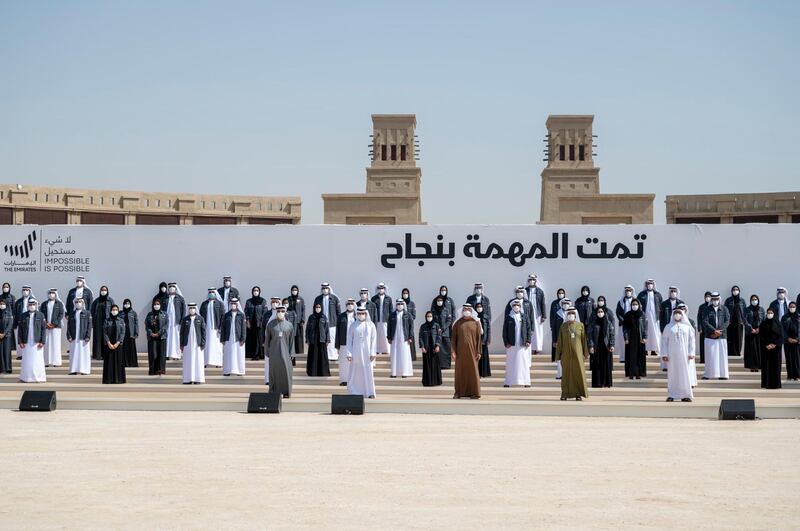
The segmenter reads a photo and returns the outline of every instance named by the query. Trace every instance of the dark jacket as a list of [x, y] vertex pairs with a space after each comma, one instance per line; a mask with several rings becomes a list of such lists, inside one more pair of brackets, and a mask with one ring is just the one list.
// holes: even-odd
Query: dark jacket
[[[524, 298], [521, 302], [521, 312], [529, 317], [529, 321], [531, 319], [533, 314], [533, 310], [532, 303], [528, 299]], [[512, 309], [511, 305], [513, 301], [517, 300], [516, 297], [509, 300], [506, 305], [504, 309], [503, 318], [504, 320], [511, 313]], [[535, 324], [531, 322], [531, 327]]]
[[46, 323], [51, 324], [56, 328], [61, 328], [65, 315], [65, 309], [63, 304], [57, 300], [52, 301], [48, 299], [41, 306], [40, 310], [47, 320], [47, 318], [49, 305], [54, 305], [52, 312], [51, 320]]
[[[646, 318], [644, 313], [640, 308], [638, 315], [632, 310], [626, 313], [623, 320], [623, 336], [625, 341], [631, 342], [635, 342], [647, 339], [647, 331]], [[635, 335], [639, 335], [639, 337], [635, 337]]]
[[78, 320], [76, 319], [74, 311], [67, 316], [67, 339], [70, 341], [78, 340], [89, 341], [91, 337], [92, 321], [90, 313], [85, 308], [80, 312]]
[[110, 317], [103, 322], [103, 338], [104, 344], [111, 342], [110, 338], [114, 329], [116, 330], [116, 340], [112, 343], [121, 343], [125, 340], [126, 324], [120, 313], [115, 317]]
[[791, 338], [797, 340], [800, 336], [800, 314], [795, 313], [794, 315], [790, 314], [785, 315], [781, 322], [784, 336], [784, 340], [788, 345], [788, 339]]
[[[673, 312], [672, 301], [668, 298], [662, 302], [659, 316], [659, 320], [660, 328], [662, 333], [671, 320], [671, 317]], [[676, 306], [685, 302], [680, 299], [676, 299], [675, 306]]]
[[304, 299], [299, 295], [295, 297], [290, 295], [289, 295], [288, 299], [287, 310], [287, 315], [289, 311], [294, 311], [298, 320], [298, 323], [304, 323], [306, 314], [305, 305]]
[[434, 304], [434, 309], [432, 311], [434, 322], [438, 323], [441, 329], [443, 338], [449, 338], [450, 336], [453, 319], [453, 316], [448, 307], [446, 301], [441, 308]]
[[259, 296], [258, 298], [252, 297], [246, 301], [244, 311], [247, 319], [251, 327], [255, 327], [257, 328], [262, 326], [262, 320], [264, 312], [266, 308], [266, 299]]
[[581, 322], [586, 326], [592, 319], [595, 306], [595, 299], [588, 295], [586, 296], [582, 296], [577, 299], [574, 304]]
[[759, 328], [761, 323], [765, 320], [765, 309], [759, 305], [758, 307], [748, 306], [744, 315], [744, 325], [746, 334], [753, 334], [753, 330]]
[[98, 311], [98, 306], [101, 302], [99, 298], [95, 299], [92, 303], [90, 310], [93, 320], [99, 320], [104, 323], [104, 321], [110, 317], [111, 306], [115, 305], [113, 298], [107, 295], [105, 302], [104, 300], [105, 308], [104, 315], [97, 315]]
[[204, 321], [207, 321], [209, 305], [213, 312], [213, 322], [215, 330], [219, 330], [225, 312], [223, 303], [216, 299], [212, 300], [208, 299], [202, 303], [200, 307], [200, 314]]
[[6, 338], [10, 338], [14, 325], [14, 319], [13, 310], [8, 308], [5, 310], [0, 312], [0, 333], [4, 334]]
[[369, 317], [369, 320], [375, 323], [377, 319], [377, 309], [375, 304], [371, 300], [363, 301], [362, 302], [360, 298], [356, 303], [356, 308], [363, 305], [366, 309]]
[[[335, 340], [335, 348], [338, 350], [342, 346], [346, 345], [347, 343], [348, 317], [348, 313], [345, 311], [340, 314], [337, 322]], [[354, 324], [358, 322], [354, 311], [352, 315]]]
[[723, 339], [727, 338], [727, 329], [730, 322], [730, 317], [727, 308], [721, 305], [716, 312], [713, 306], [705, 312], [702, 326], [705, 338], [711, 338], [712, 334], [717, 330], [721, 331], [721, 336], [712, 339]]
[[[337, 296], [331, 293], [329, 296], [329, 300], [328, 317], [331, 323], [336, 323], [339, 315], [341, 313], [340, 308], [340, 302]], [[320, 294], [315, 298], [314, 307], [318, 304], [323, 305], [324, 295]], [[323, 306], [323, 317], [325, 312], [325, 310]]]
[[442, 340], [442, 330], [438, 323], [435, 320], [429, 323], [427, 321], [420, 326], [419, 331], [419, 346], [426, 349], [428, 353], [433, 354], [435, 347], [437, 346], [441, 348]]
[[136, 311], [131, 308], [127, 311], [123, 309], [119, 314], [125, 322], [126, 327], [126, 331], [129, 337], [133, 339], [138, 338], [139, 334], [139, 328], [138, 315]]
[[[174, 296], [173, 303], [177, 325], [181, 323], [183, 318], [186, 314], [185, 313], [186, 308], [185, 303], [185, 299], [180, 295], [176, 293]], [[163, 304], [162, 305], [162, 310], [168, 315], [169, 295], [167, 295]]]
[[[392, 304], [393, 300], [389, 294], [385, 292], [384, 296], [382, 309], [381, 320], [384, 323], [388, 323], [388, 322], [393, 311], [392, 308]], [[375, 323], [379, 322], [378, 321], [378, 314], [381, 313], [379, 308], [380, 302], [380, 296], [377, 294], [371, 298], [371, 302], [375, 305], [376, 309], [376, 318]]]
[[704, 321], [705, 312], [711, 307], [710, 303], [706, 303], [705, 300], [698, 308], [696, 320], [700, 328], [699, 331], [703, 335], [703, 331], [702, 324]]
[[530, 342], [532, 328], [529, 314], [525, 313], [521, 313], [521, 340], [523, 345], [516, 345], [516, 325], [514, 317], [510, 315], [505, 316], [502, 333], [504, 345], [518, 346], [522, 346]]
[[244, 314], [241, 310], [237, 310], [235, 318], [234, 331], [236, 337], [232, 338], [230, 336], [230, 330], [234, 315], [232, 311], [229, 311], [224, 314], [220, 330], [220, 341], [224, 343], [228, 341], [235, 340], [242, 342], [246, 341], [247, 331], [245, 324], [245, 318]]
[[587, 339], [587, 344], [588, 348], [593, 348], [597, 349], [599, 344], [604, 343], [609, 349], [615, 347], [615, 329], [614, 322], [606, 317], [603, 322], [605, 324], [601, 326], [599, 319], [594, 319], [588, 330]]
[[[545, 310], [545, 298], [544, 291], [537, 286], [536, 288], [525, 287], [525, 293], [526, 299], [530, 301], [532, 305], [535, 305], [536, 314], [542, 319], [546, 319], [547, 317]], [[532, 326], [536, 323], [531, 322]], [[533, 297], [531, 296], [533, 292]]]
[[489, 316], [487, 316], [485, 306], [484, 311], [479, 314], [475, 312], [480, 321], [482, 328], [482, 343], [485, 345], [489, 345], [491, 336], [491, 321]]
[[[491, 311], [490, 300], [486, 295], [482, 295], [480, 303], [483, 307], [484, 312], [483, 313], [487, 315], [489, 320], [491, 320]], [[473, 309], [478, 302], [476, 295], [472, 294], [466, 298], [466, 303], [472, 305]]]
[[[402, 317], [402, 323], [401, 323], [403, 335], [406, 341], [411, 340], [413, 344], [414, 337], [413, 322], [412, 316], [406, 311], [404, 311]], [[395, 336], [398, 324], [397, 319], [397, 311], [393, 311], [390, 316], [387, 327], [387, 338], [390, 344], [392, 342]]]
[[[655, 305], [655, 315], [660, 318], [660, 312], [662, 307], [663, 299], [661, 293], [653, 289], [653, 298]], [[647, 290], [643, 290], [636, 296], [640, 303], [640, 308], [646, 317], [647, 312], [647, 308], [648, 294]]]
[[411, 315], [412, 319], [412, 320], [416, 320], [417, 317], [416, 312], [416, 306], [414, 302], [409, 298], [408, 300], [404, 299], [406, 307], [406, 311]]
[[[66, 304], [66, 313], [73, 313], [75, 309], [74, 306], [74, 302], [76, 297], [77, 289], [78, 288], [74, 287], [68, 292]], [[90, 289], [84, 286], [83, 291], [82, 298], [84, 301], [84, 308], [86, 309], [90, 308], [93, 300], [93, 295]]]
[[330, 343], [330, 334], [328, 322], [324, 315], [321, 312], [320, 314], [311, 314], [306, 324], [305, 333], [307, 343], [311, 344], [326, 343]]
[[[180, 348], [183, 349], [187, 346], [189, 338], [191, 322], [191, 316], [187, 315], [181, 320], [180, 331]], [[199, 315], [196, 315], [194, 321], [194, 326], [196, 337], [198, 344], [201, 348], [205, 348], [205, 323]]]
[[[37, 311], [32, 314], [30, 312], [26, 311], [18, 317], [18, 329], [17, 340], [19, 344], [27, 344], [31, 342], [45, 344], [45, 317], [41, 312]], [[33, 315], [34, 324], [33, 333], [33, 338], [28, 338], [30, 316]]]
[[[231, 286], [229, 289], [229, 293], [228, 302], [234, 298], [239, 298], [239, 292], [237, 288]], [[224, 286], [217, 289], [217, 293], [219, 294], [220, 300], [224, 301], [224, 290], [225, 290]]]
[[[148, 340], [159, 341], [159, 340], [166, 341], [167, 337], [168, 318], [166, 314], [163, 310], [159, 310], [158, 312], [150, 311], [145, 318], [145, 328]], [[154, 333], [159, 333], [160, 337], [150, 337]]]
[[735, 321], [742, 325], [745, 313], [747, 306], [741, 293], [737, 301], [732, 295], [725, 300], [724, 305], [727, 309], [729, 313], [731, 321]]
[[784, 308], [784, 316], [788, 314], [788, 298], [786, 298], [782, 301], [778, 299], [773, 300], [770, 304], [768, 308], [773, 310], [776, 319], [780, 318], [780, 313], [779, 309], [782, 302]]

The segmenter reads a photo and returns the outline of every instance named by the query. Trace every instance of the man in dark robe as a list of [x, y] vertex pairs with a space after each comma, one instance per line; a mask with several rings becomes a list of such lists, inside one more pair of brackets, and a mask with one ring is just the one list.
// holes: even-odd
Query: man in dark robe
[[760, 350], [759, 328], [761, 324], [765, 319], [765, 312], [764, 308], [760, 306], [760, 302], [757, 295], [752, 295], [750, 299], [750, 304], [745, 311], [744, 318], [745, 333], [744, 360], [744, 366], [752, 372], [758, 372], [760, 368]]
[[582, 323], [589, 323], [594, 313], [595, 305], [595, 300], [590, 295], [591, 291], [588, 285], [584, 285], [581, 289], [581, 296], [576, 299], [574, 305], [577, 311], [578, 320]]
[[145, 327], [148, 343], [148, 375], [164, 375], [166, 368], [166, 359], [167, 337], [168, 321], [166, 313], [162, 309], [162, 305], [160, 299], [155, 298], [152, 303], [152, 309], [147, 315], [145, 319]]
[[781, 322], [785, 342], [784, 347], [787, 375], [787, 380], [796, 381], [800, 378], [800, 315], [797, 310], [797, 303], [793, 301], [788, 304], [788, 313], [784, 317]]
[[111, 314], [111, 308], [114, 304], [114, 300], [109, 295], [108, 286], [101, 286], [98, 297], [92, 302], [90, 313], [92, 318], [93, 328], [93, 337], [92, 358], [96, 360], [102, 360], [105, 347], [103, 336], [104, 324]]
[[566, 320], [561, 326], [558, 336], [556, 358], [561, 361], [562, 368], [561, 391], [561, 400], [566, 400], [570, 398], [574, 398], [579, 401], [588, 396], [585, 373], [585, 360], [588, 355], [587, 339], [583, 323], [577, 321], [577, 308], [571, 307], [567, 311]]
[[759, 337], [761, 349], [761, 387], [767, 389], [778, 389], [782, 387], [781, 380], [781, 347], [784, 342], [784, 336], [781, 324], [778, 320], [774, 309], [771, 307], [767, 309], [764, 321], [759, 328]]
[[438, 324], [441, 330], [441, 340], [439, 353], [440, 363], [440, 369], [451, 369], [451, 332], [453, 317], [446, 303], [445, 298], [438, 297], [434, 302], [434, 306], [431, 311], [433, 316], [434, 321]]
[[740, 290], [739, 286], [735, 285], [731, 289], [731, 296], [725, 299], [724, 305], [728, 310], [730, 317], [730, 323], [727, 330], [727, 334], [728, 356], [742, 356], [743, 337], [746, 305], [743, 297], [740, 296]]
[[126, 329], [126, 325], [124, 319], [119, 314], [119, 307], [114, 303], [110, 309], [110, 314], [103, 324], [103, 369], [102, 384], [119, 384], [126, 383], [125, 362], [125, 356], [122, 346], [125, 337]]
[[291, 358], [294, 354], [293, 342], [294, 338], [294, 326], [286, 320], [286, 307], [280, 304], [276, 309], [276, 318], [267, 324], [266, 337], [266, 354], [270, 360], [268, 380], [270, 393], [278, 393], [287, 398], [291, 397], [293, 377]]
[[612, 387], [613, 355], [615, 348], [615, 326], [613, 320], [608, 316], [606, 307], [598, 307], [594, 318], [589, 326], [589, 331], [587, 341], [590, 357], [590, 367], [592, 374], [592, 388]]
[[455, 388], [454, 399], [465, 397], [476, 399], [480, 398], [481, 392], [478, 364], [482, 351], [481, 344], [481, 324], [472, 317], [472, 305], [465, 304], [462, 309], [462, 317], [452, 326], [452, 358], [456, 365], [455, 370]]
[[307, 337], [305, 339], [308, 346], [308, 350], [306, 366], [306, 371], [308, 376], [330, 376], [329, 362], [327, 354], [328, 345], [331, 341], [330, 330], [327, 320], [322, 312], [322, 305], [315, 302], [312, 314], [309, 316], [305, 332]]
[[623, 322], [623, 335], [625, 343], [625, 376], [630, 379], [641, 379], [642, 376], [646, 377], [646, 342], [649, 332], [644, 314], [641, 308], [641, 304], [638, 299], [634, 299], [631, 303], [631, 310], [624, 315]]
[[[305, 302], [299, 293], [299, 287], [293, 284], [290, 289], [290, 295], [288, 299], [287, 314], [294, 311], [295, 317], [295, 337], [294, 342], [295, 354], [302, 354], [304, 351], [304, 329], [306, 317]], [[293, 355], [292, 359], [294, 363], [295, 358]]]
[[705, 313], [711, 306], [711, 291], [706, 291], [704, 294], [704, 302], [698, 307], [696, 323], [697, 323], [699, 330], [699, 341], [700, 363], [705, 363], [705, 354], [704, 333], [702, 325], [704, 321]]
[[438, 386], [442, 384], [442, 377], [439, 354], [441, 344], [442, 330], [438, 323], [434, 321], [433, 312], [427, 311], [425, 317], [425, 322], [420, 326], [419, 333], [419, 344], [422, 354], [423, 361], [422, 380], [422, 385], [426, 387], [433, 386]]

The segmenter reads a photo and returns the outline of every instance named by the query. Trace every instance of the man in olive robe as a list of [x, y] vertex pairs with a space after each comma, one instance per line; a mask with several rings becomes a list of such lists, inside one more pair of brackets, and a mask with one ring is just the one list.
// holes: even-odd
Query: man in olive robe
[[451, 334], [451, 345], [452, 359], [456, 362], [455, 373], [455, 388], [454, 399], [465, 397], [476, 399], [480, 398], [480, 381], [478, 367], [478, 362], [482, 353], [482, 338], [481, 325], [472, 315], [472, 308], [471, 304], [465, 304], [462, 309], [462, 316], [453, 326]]
[[266, 349], [265, 354], [270, 361], [269, 368], [269, 374], [265, 376], [265, 383], [269, 383], [270, 393], [281, 393], [286, 399], [291, 396], [293, 380], [293, 374], [291, 358], [294, 353], [294, 326], [286, 318], [286, 306], [280, 305], [276, 309], [276, 318], [267, 323], [266, 338]]
[[585, 372], [585, 360], [588, 356], [587, 339], [584, 325], [577, 320], [577, 311], [576, 307], [569, 307], [566, 313], [566, 319], [560, 326], [556, 350], [556, 359], [560, 361], [562, 367], [561, 390], [561, 401], [572, 397], [580, 401], [584, 397], [588, 397]]

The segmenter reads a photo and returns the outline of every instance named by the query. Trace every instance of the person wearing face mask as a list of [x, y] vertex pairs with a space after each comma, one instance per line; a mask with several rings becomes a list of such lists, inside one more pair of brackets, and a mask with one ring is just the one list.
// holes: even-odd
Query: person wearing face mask
[[686, 320], [683, 311], [677, 308], [672, 312], [672, 319], [665, 328], [662, 338], [662, 359], [667, 365], [667, 401], [671, 402], [678, 399], [684, 402], [691, 402], [693, 397], [690, 361], [695, 358], [695, 330]]
[[629, 379], [641, 379], [641, 377], [646, 377], [646, 345], [647, 337], [650, 332], [639, 300], [635, 299], [630, 304], [631, 310], [626, 313], [623, 318], [623, 334], [625, 349], [625, 376]]
[[[28, 304], [28, 300], [31, 298], [35, 299], [35, 296], [32, 291], [31, 287], [27, 285], [23, 285], [21, 289], [21, 295], [15, 302], [13, 307], [15, 320], [14, 327], [17, 332], [17, 337], [19, 333], [19, 320], [21, 316], [27, 312]], [[22, 359], [22, 354], [18, 350], [17, 355], [17, 360]]]
[[261, 343], [263, 346], [264, 351], [261, 359], [264, 359], [265, 369], [265, 375], [269, 376], [269, 358], [266, 354], [266, 331], [269, 323], [277, 318], [277, 309], [281, 304], [281, 298], [274, 296], [270, 298], [269, 306], [265, 307], [262, 318], [262, 323], [260, 328], [263, 332], [264, 337], [262, 337]]
[[[682, 322], [688, 323], [694, 332], [694, 337], [696, 342], [698, 335], [698, 329], [697, 325], [689, 316], [688, 306], [684, 303], [680, 303], [677, 307], [683, 314]], [[695, 346], [695, 357], [689, 360], [689, 373], [691, 388], [696, 388], [697, 384], [696, 354], [697, 348]]]
[[705, 338], [702, 324], [704, 321], [705, 312], [711, 308], [711, 291], [706, 291], [704, 295], [704, 301], [698, 308], [697, 315], [697, 319], [699, 335], [699, 345], [700, 363], [705, 363], [705, 344], [704, 340]]
[[788, 312], [781, 321], [785, 343], [784, 344], [784, 353], [786, 362], [787, 380], [796, 381], [800, 378], [800, 315], [797, 311], [797, 303], [793, 301], [788, 304]]
[[60, 299], [56, 288], [51, 288], [48, 293], [48, 298], [42, 305], [40, 310], [46, 318], [46, 341], [43, 353], [46, 367], [62, 365], [62, 354], [61, 350], [62, 338], [62, 325], [65, 315], [65, 310], [64, 305]]
[[158, 289], [152, 300], [154, 301], [158, 300], [163, 310], [166, 311], [168, 296], [168, 286], [167, 282], [162, 281], [159, 285]]
[[[316, 297], [314, 302], [315, 306], [319, 304], [322, 310], [322, 314], [325, 318], [329, 328], [328, 333], [329, 340], [326, 344], [327, 349], [326, 353], [329, 361], [338, 359], [338, 353], [335, 348], [334, 343], [331, 339], [335, 337], [335, 330], [340, 312], [340, 301], [338, 297], [332, 290], [329, 283], [325, 282], [321, 284], [321, 293]], [[379, 353], [380, 351], [380, 338], [381, 334], [379, 332]], [[388, 353], [388, 345], [385, 352]], [[385, 329], [383, 335], [385, 338]], [[389, 306], [391, 309], [391, 302]]]
[[163, 311], [161, 301], [157, 298], [152, 301], [152, 309], [147, 315], [145, 319], [145, 327], [148, 343], [148, 375], [164, 375], [166, 371], [166, 359], [168, 324], [167, 314]]
[[711, 308], [705, 312], [703, 324], [706, 360], [703, 380], [716, 379], [727, 380], [729, 376], [727, 344], [727, 329], [730, 322], [730, 317], [727, 309], [720, 304], [721, 300], [718, 292], [711, 292]]
[[266, 348], [265, 353], [270, 362], [267, 369], [265, 364], [265, 384], [268, 383], [270, 393], [275, 393], [287, 398], [291, 397], [293, 382], [293, 373], [291, 359], [294, 355], [294, 325], [286, 319], [287, 309], [282, 303], [275, 310], [276, 318], [268, 323], [266, 332], [265, 341]]
[[69, 357], [69, 374], [74, 375], [78, 374], [87, 375], [91, 373], [91, 337], [92, 327], [91, 314], [86, 310], [83, 298], [76, 298], [74, 305], [74, 311], [67, 315], [67, 334]]
[[[264, 354], [262, 347], [262, 323], [264, 311], [266, 307], [266, 300], [261, 295], [261, 290], [259, 286], [254, 286], [251, 291], [251, 297], [245, 303], [245, 307], [244, 312], [246, 320], [247, 331], [246, 348], [246, 358], [250, 359], [259, 360], [263, 358]], [[279, 303], [277, 301], [275, 308]]]
[[74, 303], [76, 298], [80, 298], [84, 300], [84, 308], [90, 308], [93, 300], [93, 291], [85, 284], [85, 277], [81, 276], [77, 276], [75, 282], [75, 286], [68, 291], [65, 309], [67, 314], [73, 313], [75, 309]]
[[368, 398], [375, 398], [376, 394], [373, 366], [376, 357], [377, 331], [373, 322], [368, 319], [368, 311], [364, 305], [358, 307], [356, 315], [356, 321], [348, 330], [347, 342], [350, 367], [350, 372], [347, 379], [347, 388], [349, 394], [364, 396]]
[[685, 301], [680, 300], [680, 291], [678, 287], [674, 286], [669, 286], [668, 291], [668, 298], [662, 302], [659, 319], [662, 335], [664, 330], [671, 321], [672, 319], [672, 315], [677, 306]]
[[538, 354], [542, 352], [544, 344], [544, 324], [547, 318], [545, 311], [545, 296], [538, 277], [534, 274], [529, 274], [527, 281], [527, 286], [525, 289], [525, 297], [530, 303], [531, 307], [531, 311], [528, 315], [531, 325], [531, 349], [533, 354]]
[[392, 299], [386, 292], [386, 285], [382, 282], [377, 285], [376, 294], [372, 297], [371, 302], [375, 305], [376, 311], [376, 317], [374, 321], [378, 335], [378, 354], [387, 354], [390, 350], [390, 343], [386, 340], [387, 334], [388, 322], [392, 312]]
[[663, 299], [661, 293], [656, 290], [656, 285], [654, 279], [647, 279], [645, 282], [645, 288], [637, 296], [640, 306], [645, 317], [647, 328], [646, 349], [652, 355], [657, 355], [660, 351], [660, 342], [661, 336], [660, 331], [659, 314], [662, 307]]
[[579, 401], [588, 396], [588, 391], [586, 386], [585, 361], [588, 356], [587, 338], [584, 326], [578, 319], [578, 313], [576, 308], [571, 306], [567, 309], [566, 320], [561, 326], [558, 333], [557, 360], [561, 361], [562, 368], [561, 389], [561, 401], [573, 398]]
[[776, 315], [776, 311], [773, 307], [769, 307], [765, 314], [765, 319], [759, 327], [759, 339], [761, 350], [761, 388], [768, 389], [778, 389], [782, 387], [781, 380], [781, 367], [782, 363], [781, 354], [781, 346], [784, 341], [784, 334], [782, 326]]
[[13, 328], [14, 320], [13, 311], [10, 309], [6, 299], [0, 298], [0, 373], [8, 374], [12, 372], [12, 351], [14, 348], [14, 341]]
[[104, 336], [104, 327], [105, 321], [111, 316], [111, 307], [115, 304], [113, 298], [110, 297], [108, 287], [104, 285], [99, 289], [99, 295], [92, 303], [90, 310], [93, 326], [93, 340], [92, 357], [96, 360], [102, 360], [106, 351]]
[[613, 381], [613, 355], [615, 348], [615, 325], [605, 305], [600, 306], [598, 297], [598, 306], [593, 319], [588, 327], [587, 342], [590, 356], [591, 388], [612, 387]]
[[505, 307], [504, 314], [505, 316], [509, 316], [512, 312], [512, 303], [518, 302], [520, 306], [520, 312], [527, 315], [530, 321], [534, 312], [531, 301], [527, 299], [525, 288], [522, 286], [516, 286], [514, 292], [514, 297], [508, 301]]
[[485, 308], [483, 308], [482, 303], [478, 303], [473, 307], [475, 308], [476, 316], [481, 325], [482, 331], [482, 354], [478, 364], [479, 376], [483, 378], [491, 376], [491, 369], [489, 355], [489, 348], [491, 337], [491, 323], [490, 319], [486, 314]]
[[[203, 350], [205, 346], [205, 322], [199, 314], [196, 303], [189, 303], [188, 308], [188, 314], [181, 320], [180, 339], [182, 354], [182, 378], [183, 384], [200, 384], [205, 382], [205, 368]], [[244, 316], [239, 312], [241, 319], [241, 328], [244, 329]], [[244, 338], [239, 344], [242, 351], [244, 347]], [[232, 298], [230, 302], [231, 307], [237, 299]]]
[[295, 330], [294, 347], [295, 351], [292, 360], [294, 364], [295, 354], [302, 354], [304, 351], [304, 329], [306, 318], [305, 302], [299, 293], [299, 287], [293, 284], [290, 289], [290, 294], [287, 303], [287, 315], [292, 311], [296, 317], [294, 322]]
[[619, 362], [624, 364], [625, 360], [625, 353], [624, 322], [625, 315], [631, 310], [631, 304], [633, 300], [634, 287], [631, 285], [626, 285], [622, 296], [618, 302], [615, 309], [617, 326], [616, 331], [615, 343], [619, 357]]
[[347, 342], [347, 338], [349, 329], [356, 321], [355, 304], [355, 299], [348, 299], [345, 305], [345, 311], [339, 317], [336, 328], [335, 341], [335, 347], [339, 354], [339, 376], [340, 386], [346, 386], [350, 370], [349, 361], [349, 354]]
[[[299, 325], [297, 315], [294, 311], [289, 309], [289, 302], [288, 297], [281, 299], [281, 304], [286, 308], [285, 315], [285, 319], [292, 325], [295, 332], [295, 338], [296, 338], [298, 327]], [[291, 353], [290, 358], [293, 368], [296, 364], [296, 347], [293, 347], [294, 351]]]
[[578, 313], [578, 318], [581, 323], [589, 323], [594, 312], [595, 306], [595, 300], [590, 295], [591, 292], [589, 286], [584, 285], [581, 289], [581, 296], [575, 301], [574, 305]]
[[[412, 329], [417, 317], [416, 310], [416, 305], [410, 297], [410, 290], [407, 288], [403, 288], [401, 292], [401, 298], [405, 304], [405, 309], [411, 317], [412, 321]], [[412, 361], [417, 361], [416, 346], [416, 342], [412, 342], [410, 346], [411, 350], [411, 355]]]
[[110, 308], [109, 316], [103, 324], [103, 365], [102, 384], [121, 384], [126, 383], [125, 362], [124, 356], [121, 348], [124, 341], [126, 330], [125, 322], [120, 314], [119, 308], [116, 304], [112, 304]]
[[185, 315], [185, 301], [176, 282], [169, 282], [167, 289], [167, 296], [162, 307], [166, 314], [168, 319], [167, 346], [167, 358], [171, 360], [180, 360], [182, 356], [182, 349], [180, 343], [180, 330], [182, 321]]
[[558, 344], [559, 333], [562, 325], [567, 319], [567, 312], [570, 307], [572, 307], [572, 303], [570, 299], [565, 297], [560, 302], [560, 309], [554, 316], [550, 323], [551, 329], [551, 336], [553, 340], [553, 348], [551, 358], [552, 362], [556, 363], [556, 379], [559, 380], [562, 378], [562, 366], [556, 355]]
[[366, 288], [360, 288], [359, 294], [358, 307], [364, 307], [367, 311], [367, 319], [375, 324], [377, 317], [377, 309], [375, 305], [371, 300], [369, 294], [369, 290]]
[[43, 349], [46, 342], [46, 335], [45, 316], [37, 310], [38, 303], [34, 297], [27, 297], [26, 304], [26, 310], [18, 319], [19, 323], [17, 337], [19, 342], [18, 352], [22, 357], [19, 381], [26, 383], [46, 382], [46, 376]]
[[454, 301], [449, 295], [449, 291], [446, 285], [442, 285], [439, 289], [439, 295], [432, 300], [431, 307], [431, 311], [434, 311], [434, 306], [436, 305], [436, 301], [439, 296], [444, 300], [444, 305], [447, 309], [450, 315], [455, 319], [456, 311]]
[[12, 316], [12, 325], [11, 338], [12, 350], [16, 348], [16, 336], [15, 332], [16, 326], [16, 322], [15, 303], [16, 299], [12, 292], [10, 283], [4, 282], [2, 285], [2, 289], [0, 292], [0, 301], [5, 302], [6, 308]]
[[309, 317], [307, 323], [305, 340], [308, 347], [308, 351], [306, 365], [306, 372], [308, 376], [330, 376], [329, 362], [327, 354], [328, 345], [331, 341], [330, 329], [327, 318], [325, 317], [321, 303], [315, 302], [313, 308], [313, 312]]
[[131, 367], [138, 367], [138, 353], [136, 345], [136, 341], [139, 335], [139, 329], [138, 314], [132, 307], [132, 301], [126, 298], [123, 302], [123, 306], [121, 314], [126, 326], [124, 340], [121, 348], [126, 368]]
[[455, 368], [454, 399], [459, 399], [463, 397], [468, 397], [472, 399], [479, 399], [481, 394], [479, 373], [477, 365], [481, 356], [481, 327], [479, 322], [475, 320], [472, 314], [473, 309], [471, 305], [465, 304], [462, 308], [462, 315], [452, 326], [452, 358], [456, 364]]
[[483, 283], [474, 283], [473, 294], [472, 294], [467, 297], [466, 302], [474, 307], [480, 303], [483, 307], [483, 311], [489, 321], [492, 315], [491, 311], [490, 300], [486, 295]]
[[390, 357], [390, 377], [395, 378], [398, 376], [405, 378], [413, 375], [413, 368], [410, 345], [414, 342], [414, 336], [413, 321], [410, 315], [406, 310], [404, 301], [400, 299], [395, 300], [396, 308], [389, 318], [387, 332], [387, 339], [390, 345], [391, 356]]
[[441, 349], [442, 330], [440, 326], [434, 319], [433, 312], [429, 311], [425, 315], [425, 322], [419, 327], [419, 346], [422, 353], [423, 364], [422, 375], [422, 385], [426, 387], [442, 385], [442, 376], [439, 353]]
[[[218, 290], [218, 294], [223, 303], [227, 312], [230, 308], [230, 301], [233, 299], [239, 299], [239, 293], [238, 289], [232, 286], [232, 277], [228, 276], [223, 276], [223, 285]], [[241, 313], [242, 309], [240, 306], [239, 310]]]
[[531, 345], [530, 341], [531, 327], [529, 315], [522, 313], [520, 300], [514, 300], [511, 304], [512, 311], [505, 317], [502, 334], [506, 352], [506, 366], [504, 382], [504, 387], [521, 386], [530, 387], [531, 383], [530, 369], [531, 365]]
[[223, 347], [220, 338], [222, 321], [225, 313], [223, 304], [219, 297], [216, 287], [209, 287], [206, 300], [200, 306], [200, 315], [204, 322], [205, 326], [205, 338], [204, 361], [205, 368], [209, 367], [221, 368], [223, 364]]
[[752, 372], [758, 372], [761, 366], [760, 353], [761, 352], [760, 343], [759, 329], [765, 318], [765, 312], [764, 308], [760, 306], [757, 294], [750, 297], [750, 304], [746, 309], [744, 315], [745, 341], [744, 339], [744, 366]]
[[223, 376], [228, 376], [233, 375], [244, 376], [246, 371], [245, 352], [246, 337], [247, 333], [244, 314], [241, 310], [238, 298], [232, 298], [229, 302], [230, 308], [223, 316], [220, 335], [220, 339], [223, 345]]
[[724, 305], [730, 316], [730, 323], [727, 330], [727, 341], [728, 355], [741, 356], [742, 352], [744, 327], [744, 316], [746, 308], [746, 304], [744, 298], [740, 296], [740, 290], [739, 286], [735, 285], [731, 289], [731, 296], [725, 299]]
[[441, 330], [441, 342], [439, 352], [439, 361], [440, 369], [451, 369], [451, 363], [452, 354], [451, 343], [451, 335], [452, 323], [454, 316], [450, 311], [443, 297], [438, 297], [434, 302], [434, 306], [431, 311], [433, 316], [434, 321], [438, 324]]

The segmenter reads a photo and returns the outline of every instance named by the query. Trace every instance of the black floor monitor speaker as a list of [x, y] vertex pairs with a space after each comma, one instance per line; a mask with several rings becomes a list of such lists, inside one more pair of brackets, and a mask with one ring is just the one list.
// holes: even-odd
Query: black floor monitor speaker
[[718, 419], [721, 420], [755, 420], [755, 403], [753, 399], [723, 399], [720, 404]]
[[349, 395], [333, 394], [331, 402], [331, 414], [336, 415], [364, 415], [364, 399], [363, 395]]
[[57, 403], [56, 400], [56, 391], [41, 391], [25, 390], [20, 400], [19, 409], [21, 411], [55, 411]]
[[282, 395], [279, 393], [268, 393], [254, 392], [249, 395], [247, 411], [249, 413], [280, 413], [282, 408]]

